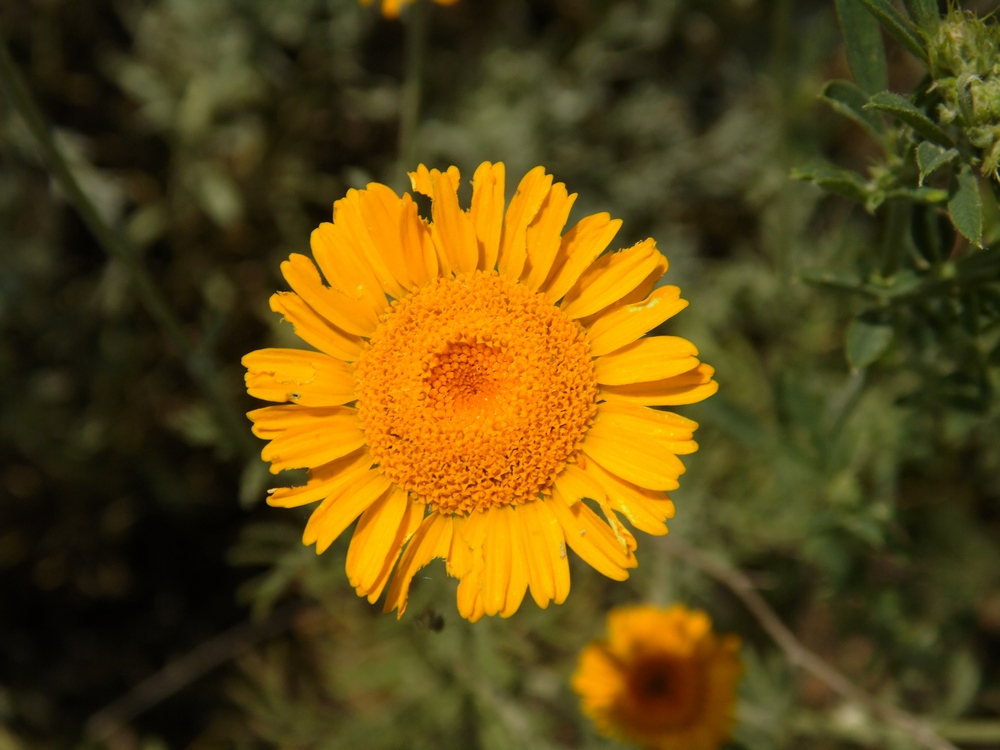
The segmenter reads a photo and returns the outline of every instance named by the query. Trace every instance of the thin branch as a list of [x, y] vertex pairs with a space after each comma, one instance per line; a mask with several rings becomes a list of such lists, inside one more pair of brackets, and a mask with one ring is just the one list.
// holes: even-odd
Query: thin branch
[[192, 379], [199, 388], [214, 413], [221, 431], [226, 434], [233, 448], [249, 455], [256, 455], [257, 449], [242, 415], [234, 406], [221, 382], [216, 364], [209, 353], [193, 345], [181, 321], [141, 260], [139, 254], [122, 236], [106, 223], [75, 177], [67, 161], [56, 144], [47, 120], [20, 73], [5, 44], [0, 39], [0, 81], [14, 107], [34, 138], [51, 173], [98, 243], [109, 256], [122, 265], [141, 304], [159, 326], [183, 361]]
[[664, 538], [661, 543], [668, 553], [687, 561], [732, 591], [743, 603], [763, 628], [784, 652], [790, 662], [808, 672], [846, 699], [863, 708], [872, 716], [894, 726], [908, 735], [921, 746], [930, 750], [957, 750], [956, 746], [941, 737], [929, 726], [917, 717], [881, 701], [855, 685], [852, 681], [802, 644], [757, 591], [750, 579], [742, 573], [714, 560], [691, 545], [677, 538]]
[[203, 643], [136, 685], [125, 694], [92, 715], [85, 725], [85, 734], [88, 740], [96, 742], [107, 740], [140, 715], [177, 693], [209, 672], [239, 656], [260, 642], [280, 634], [290, 627], [296, 610], [293, 605], [273, 613], [268, 619], [261, 622], [243, 622]]

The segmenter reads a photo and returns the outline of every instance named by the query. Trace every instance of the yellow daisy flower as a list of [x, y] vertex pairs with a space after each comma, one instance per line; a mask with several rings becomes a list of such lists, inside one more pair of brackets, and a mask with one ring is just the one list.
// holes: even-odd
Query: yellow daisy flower
[[[668, 266], [651, 239], [619, 252], [603, 254], [622, 223], [605, 213], [587, 216], [562, 235], [575, 196], [538, 166], [524, 177], [505, 212], [505, 165], [485, 162], [474, 172], [471, 209], [459, 208], [457, 167], [443, 172], [421, 166], [410, 176], [414, 189], [432, 199], [432, 222], [419, 217], [414, 199], [375, 182], [335, 203], [333, 223], [323, 223], [310, 237], [313, 259], [294, 253], [280, 268], [293, 291], [274, 295], [270, 303], [316, 351], [264, 349], [243, 357], [249, 394], [283, 404], [249, 412], [255, 435], [269, 441], [261, 454], [273, 472], [299, 467], [311, 470], [307, 485], [271, 491], [269, 504], [289, 508], [320, 501], [305, 529], [304, 542], [323, 552], [360, 515], [347, 555], [347, 576], [360, 595], [376, 601], [400, 558], [384, 607], [403, 614], [414, 573], [435, 558], [445, 558], [449, 575], [459, 579], [458, 608], [466, 619], [516, 612], [527, 590], [541, 607], [564, 601], [570, 589], [566, 545], [604, 575], [623, 581], [635, 565], [635, 540], [615, 513], [649, 534], [664, 534], [674, 506], [664, 491], [676, 488], [684, 468], [677, 456], [695, 451], [694, 421], [649, 406], [693, 403], [716, 392], [712, 368], [698, 361], [695, 346], [680, 337], [643, 335], [688, 305], [674, 285], [653, 288]], [[591, 498], [604, 516], [598, 515], [581, 498]]]
[[572, 685], [581, 698], [582, 708], [602, 734], [655, 750], [715, 750], [729, 738], [734, 721], [736, 690], [742, 671], [739, 655], [739, 639], [732, 635], [716, 637], [708, 614], [678, 605], [668, 609], [644, 606], [615, 609], [608, 615], [608, 641], [589, 644], [582, 652]]
[[[394, 19], [398, 17], [403, 6], [414, 2], [416, 0], [381, 0], [381, 10], [382, 14], [385, 18]], [[458, 2], [458, 0], [433, 0], [440, 5], [452, 5]], [[361, 4], [365, 6], [371, 5], [374, 0], [360, 0]]]

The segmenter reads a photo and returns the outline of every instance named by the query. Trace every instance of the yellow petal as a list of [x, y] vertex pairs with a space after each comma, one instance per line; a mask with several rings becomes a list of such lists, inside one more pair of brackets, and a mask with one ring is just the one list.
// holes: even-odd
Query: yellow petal
[[311, 234], [310, 241], [313, 256], [330, 286], [350, 297], [367, 305], [378, 319], [387, 309], [387, 301], [380, 282], [361, 251], [345, 227], [336, 223], [336, 213], [343, 213], [341, 201], [335, 204], [335, 223], [321, 223]]
[[518, 521], [515, 506], [505, 506], [502, 510], [509, 518], [509, 525], [511, 536], [511, 553], [509, 582], [504, 605], [499, 614], [505, 618], [509, 617], [518, 610], [524, 598], [528, 585], [529, 576], [528, 563], [528, 553], [522, 532], [522, 528]]
[[442, 255], [448, 258], [449, 270], [456, 273], [470, 273], [478, 267], [479, 251], [475, 230], [468, 214], [461, 210], [458, 200], [458, 179], [452, 180], [449, 174], [431, 170], [431, 177], [434, 190], [432, 205], [433, 233]]
[[[677, 479], [685, 470], [683, 465], [671, 450], [675, 442], [656, 434], [655, 426], [648, 428], [646, 421], [625, 415], [603, 412], [599, 408], [597, 417], [586, 435], [582, 447], [583, 452], [609, 471], [645, 489], [662, 490], [674, 489], [678, 486]], [[624, 426], [635, 427], [637, 431], [631, 431]], [[688, 443], [676, 443], [683, 447]]]
[[243, 357], [242, 363], [247, 369], [245, 380], [249, 395], [263, 400], [295, 403], [305, 406], [329, 406], [342, 404], [355, 400], [353, 376], [353, 368], [342, 362], [318, 352], [290, 349], [269, 348], [249, 353]]
[[430, 227], [418, 214], [418, 207], [409, 194], [404, 194], [403, 199], [403, 209], [402, 226], [403, 238], [402, 243], [406, 251], [405, 257], [409, 274], [417, 289], [438, 275], [438, 262]]
[[485, 614], [493, 616], [503, 609], [510, 580], [511, 568], [511, 542], [510, 517], [504, 509], [493, 506], [487, 511], [488, 521], [486, 529], [486, 537], [483, 547], [483, 553], [485, 566], [483, 577], [483, 602]]
[[334, 203], [334, 224], [341, 228], [351, 244], [351, 250], [365, 261], [374, 274], [383, 293], [397, 299], [403, 294], [404, 288], [392, 272], [384, 255], [384, 249], [373, 240], [372, 231], [378, 229], [378, 224], [370, 224], [368, 219], [384, 222], [386, 217], [379, 215], [378, 211], [380, 200], [379, 196], [371, 192], [372, 187], [377, 191], [380, 187], [392, 193], [391, 189], [372, 183], [367, 190], [350, 189], [344, 198]]
[[276, 507], [296, 507], [325, 499], [367, 472], [374, 462], [366, 446], [332, 461], [310, 469], [308, 484], [295, 487], [274, 488], [268, 491], [267, 504]]
[[664, 535], [668, 531], [663, 519], [674, 517], [674, 507], [668, 496], [663, 492], [644, 489], [608, 472], [595, 461], [586, 461], [585, 469], [604, 489], [610, 505], [625, 516], [634, 527], [652, 535]]
[[391, 490], [392, 482], [378, 470], [372, 470], [360, 478], [357, 483], [342, 488], [322, 502], [313, 513], [306, 526], [303, 536], [303, 543], [307, 545], [315, 542], [317, 555], [324, 552], [343, 531], [383, 494]]
[[270, 296], [270, 309], [282, 315], [286, 321], [292, 324], [296, 335], [307, 343], [334, 358], [350, 362], [356, 361], [362, 352], [363, 338], [342, 331], [320, 315], [295, 293], [280, 292]]
[[604, 575], [615, 580], [626, 580], [629, 576], [627, 568], [636, 567], [637, 563], [631, 551], [623, 551], [611, 529], [584, 503], [577, 503], [571, 508], [555, 491], [551, 500], [544, 502], [560, 522], [567, 544], [586, 562]]
[[317, 408], [282, 405], [250, 411], [247, 415], [254, 423], [253, 432], [257, 436], [270, 441], [262, 450], [262, 459], [271, 462], [272, 473], [291, 468], [306, 468], [323, 464], [350, 453], [365, 444], [365, 438], [355, 409], [339, 406]]
[[675, 286], [664, 286], [655, 290], [642, 302], [612, 307], [601, 313], [588, 329], [588, 335], [592, 355], [599, 356], [608, 354], [636, 340], [688, 306], [687, 300], [680, 299], [680, 289]]
[[[405, 544], [413, 535], [423, 520], [426, 508], [425, 504], [418, 501], [410, 500], [407, 504], [403, 517], [399, 525], [389, 553], [381, 570], [367, 589], [367, 598], [369, 603], [374, 603], [380, 596], [385, 586]], [[365, 592], [358, 590], [359, 596], [364, 596]]]
[[[533, 599], [540, 608], [546, 609], [549, 602], [555, 595], [555, 585], [552, 560], [553, 550], [550, 546], [550, 536], [543, 527], [543, 517], [537, 512], [541, 502], [531, 502], [515, 507], [515, 524], [520, 527], [520, 539], [524, 546], [528, 572], [528, 582]], [[554, 546], [555, 555], [558, 556], [559, 546], [563, 541], [561, 530], [556, 528], [557, 540]]]
[[600, 421], [602, 425], [631, 434], [637, 434], [661, 441], [673, 441], [680, 442], [689, 441], [699, 423], [675, 413], [648, 408], [641, 405], [624, 402], [605, 402], [598, 405], [595, 422]]
[[666, 379], [691, 370], [698, 366], [697, 351], [696, 347], [686, 339], [670, 336], [643, 337], [611, 353], [598, 358], [593, 365], [598, 383], [610, 385], [620, 385]]
[[505, 196], [505, 165], [500, 162], [493, 164], [484, 161], [477, 169], [473, 178], [473, 193], [469, 215], [474, 226], [479, 248], [479, 267], [486, 272], [495, 268], [498, 256], [503, 223]]
[[584, 498], [588, 498], [599, 501], [604, 499], [604, 491], [600, 484], [596, 483], [579, 465], [568, 464], [553, 482], [553, 486], [558, 490], [565, 501], [571, 505]]
[[582, 274], [573, 288], [566, 295], [561, 304], [562, 311], [571, 318], [575, 319], [594, 314], [619, 300], [633, 290], [651, 274], [658, 270], [666, 270], [667, 263], [665, 258], [656, 248], [655, 242], [650, 238], [628, 249], [603, 256], [596, 261]]
[[361, 194], [360, 211], [375, 250], [382, 256], [387, 270], [402, 287], [411, 290], [416, 289], [420, 284], [415, 281], [410, 268], [408, 247], [404, 242], [404, 221], [409, 221], [406, 199], [400, 198], [390, 187], [372, 182]]
[[549, 274], [561, 243], [561, 234], [578, 194], [568, 195], [565, 185], [561, 183], [554, 183], [532, 223], [528, 226], [526, 234], [526, 247], [527, 257], [522, 277], [522, 283], [533, 291], [537, 291]]
[[291, 287], [305, 302], [324, 318], [348, 333], [360, 336], [370, 336], [379, 322], [376, 311], [360, 300], [354, 299], [335, 289], [324, 286], [316, 268], [310, 259], [303, 255], [292, 253], [288, 260], [281, 263], [281, 271]]
[[432, 197], [434, 191], [429, 169], [424, 164], [420, 164], [415, 172], [408, 172], [411, 184], [413, 190], [428, 197]]
[[561, 525], [559, 521], [546, 502], [540, 501], [534, 503], [537, 509], [537, 514], [542, 522], [542, 526], [547, 536], [547, 543], [546, 547], [549, 553], [553, 571], [554, 592], [553, 601], [558, 605], [565, 601], [570, 591], [570, 575], [565, 535]]
[[526, 244], [526, 236], [527, 228], [538, 212], [552, 184], [552, 176], [546, 174], [543, 167], [539, 166], [531, 170], [523, 177], [507, 210], [504, 222], [498, 259], [498, 270], [501, 275], [516, 281], [521, 275], [527, 255]]
[[472, 550], [464, 538], [466, 518], [461, 516], [451, 516], [453, 528], [450, 546], [446, 558], [446, 567], [448, 575], [462, 580], [472, 569]]
[[409, 542], [390, 584], [383, 612], [388, 613], [394, 609], [398, 610], [397, 617], [401, 618], [406, 608], [410, 584], [417, 571], [436, 557], [447, 557], [452, 535], [452, 517], [435, 512], [424, 518]]
[[406, 510], [410, 503], [406, 491], [397, 486], [393, 486], [362, 513], [351, 540], [346, 559], [346, 571], [351, 585], [355, 587], [359, 595], [367, 596], [386, 563], [391, 551]]
[[562, 237], [549, 279], [539, 288], [550, 302], [554, 303], [560, 300], [574, 285], [582, 274], [604, 251], [614, 238], [622, 224], [620, 219], [611, 219], [609, 214], [605, 212], [583, 218]]
[[692, 370], [677, 376], [658, 381], [618, 386], [601, 386], [600, 397], [609, 401], [622, 401], [651, 406], [664, 405], [668, 406], [695, 403], [710, 397], [718, 390], [718, 383], [713, 380], [714, 368], [703, 363]]

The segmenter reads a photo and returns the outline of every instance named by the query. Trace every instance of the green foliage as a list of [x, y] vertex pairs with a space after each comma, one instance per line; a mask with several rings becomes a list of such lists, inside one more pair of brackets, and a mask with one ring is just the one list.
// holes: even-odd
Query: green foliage
[[[717, 371], [719, 395], [680, 411], [701, 423], [669, 532], [744, 570], [801, 641], [860, 686], [931, 721], [950, 737], [997, 743], [1000, 617], [1000, 432], [995, 395], [1000, 358], [1000, 212], [996, 204], [996, 26], [958, 10], [939, 18], [934, 0], [751, 2], [682, 0], [463, 0], [450, 7], [427, 4], [429, 33], [416, 153], [429, 166], [459, 165], [466, 183], [480, 160], [505, 160], [511, 180], [540, 163], [580, 196], [572, 218], [605, 210], [625, 221], [615, 248], [652, 235], [672, 263], [666, 282], [679, 285], [691, 306], [657, 332], [688, 336]], [[746, 669], [733, 748], [908, 748], [914, 743], [792, 666], [735, 597], [639, 533], [639, 567], [627, 582], [611, 582], [574, 558], [568, 602], [540, 611], [530, 600], [509, 620], [462, 621], [455, 612], [455, 583], [437, 560], [419, 573], [402, 621], [357, 597], [343, 574], [349, 532], [321, 557], [300, 542], [308, 510], [269, 509], [261, 502], [268, 484], [302, 482], [227, 453], [208, 403], [138, 302], [121, 265], [105, 258], [51, 183], [23, 123], [6, 101], [0, 112], [0, 649], [0, 750], [55, 748], [610, 748], [582, 716], [568, 685], [580, 647], [602, 634], [607, 609], [623, 603], [680, 601], [709, 610], [719, 630], [741, 635]], [[108, 223], [131, 240], [192, 337], [225, 364], [220, 375], [234, 398], [242, 397], [241, 355], [260, 347], [301, 345], [267, 308], [282, 259], [307, 248], [309, 233], [347, 189], [376, 179], [404, 188], [397, 147], [406, 27], [350, 0], [52, 0], [0, 6], [0, 24], [87, 191]], [[86, 719], [153, 677], [176, 679], [178, 663], [246, 619], [257, 637], [233, 643], [220, 670], [188, 679], [131, 717], [110, 742], [87, 739]], [[886, 82], [918, 79], [912, 91], [888, 92]], [[837, 115], [814, 104], [817, 90]]]
[[[983, 247], [998, 235], [996, 194], [1000, 193], [994, 120], [998, 119], [1000, 26], [954, 8], [940, 19], [934, 4], [915, 0], [906, 4], [909, 19], [902, 16], [890, 3], [877, 0], [838, 4], [850, 63], [860, 88], [839, 80], [827, 84], [823, 96], [836, 111], [859, 123], [880, 146], [881, 159], [869, 167], [870, 179], [835, 165], [793, 170], [793, 175], [859, 203], [875, 217], [880, 242], [858, 256], [858, 275], [829, 274], [810, 269], [802, 278], [842, 289], [871, 294], [873, 305], [849, 327], [846, 340], [847, 356], [855, 367], [870, 367], [888, 351], [888, 341], [897, 338], [916, 372], [929, 357], [928, 342], [936, 339], [936, 350], [945, 354], [938, 371], [924, 382], [924, 391], [933, 398], [951, 397], [936, 390], [942, 378], [977, 383], [975, 394], [963, 393], [954, 401], [982, 408], [993, 401], [998, 371], [989, 359], [1000, 345], [1000, 319], [977, 302], [981, 292], [991, 297], [1000, 289], [1000, 277], [992, 270], [992, 250]], [[883, 63], [872, 47], [883, 42], [858, 31], [875, 19], [911, 53], [928, 63], [928, 75], [909, 96], [885, 90], [868, 94], [872, 80], [882, 80]], [[884, 321], [877, 329], [860, 323], [865, 317]], [[954, 331], [955, 320], [966, 321], [962, 335]], [[944, 208], [951, 226], [940, 220]], [[886, 117], [872, 119], [871, 113], [880, 113]]]

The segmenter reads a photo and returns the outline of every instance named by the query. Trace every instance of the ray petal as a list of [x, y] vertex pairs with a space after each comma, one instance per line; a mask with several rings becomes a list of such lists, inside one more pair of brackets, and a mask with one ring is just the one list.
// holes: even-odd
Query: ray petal
[[272, 295], [270, 299], [270, 309], [282, 315], [284, 320], [292, 324], [296, 335], [310, 345], [330, 356], [343, 361], [352, 362], [357, 360], [361, 353], [363, 345], [363, 338], [342, 331], [320, 315], [295, 293], [287, 292], [280, 292]]
[[452, 517], [435, 512], [425, 517], [411, 538], [392, 578], [383, 611], [386, 614], [397, 608], [397, 617], [401, 618], [406, 608], [410, 584], [419, 569], [423, 567], [436, 557], [447, 557], [451, 541], [453, 528]]
[[249, 395], [268, 401], [297, 403], [306, 406], [329, 406], [347, 403], [355, 399], [354, 391], [353, 368], [341, 361], [317, 352], [292, 349], [269, 348], [249, 353], [243, 357], [242, 363], [247, 369], [245, 381]]
[[714, 394], [718, 389], [718, 383], [712, 379], [714, 368], [703, 363], [692, 370], [664, 380], [617, 386], [601, 386], [600, 397], [608, 401], [621, 401], [650, 406], [669, 406], [689, 404], [701, 401]]
[[498, 258], [498, 270], [500, 274], [512, 280], [516, 280], [521, 276], [527, 256], [526, 235], [528, 227], [538, 212], [552, 185], [552, 176], [545, 173], [544, 167], [538, 166], [529, 171], [521, 180], [506, 212]]
[[307, 545], [315, 542], [317, 555], [324, 552], [343, 531], [382, 495], [392, 489], [392, 482], [376, 469], [361, 477], [357, 483], [344, 487], [336, 494], [330, 496], [320, 504], [309, 519], [303, 534], [303, 543]]
[[582, 274], [604, 251], [614, 238], [623, 223], [620, 219], [611, 219], [610, 214], [604, 212], [583, 218], [562, 237], [549, 278], [540, 288], [550, 302], [554, 303], [560, 300], [574, 285]]
[[302, 486], [274, 488], [268, 491], [267, 504], [276, 507], [296, 507], [325, 499], [367, 472], [375, 461], [365, 446], [342, 457], [310, 469], [308, 483]]
[[686, 339], [672, 336], [644, 337], [613, 352], [600, 357], [594, 362], [594, 369], [598, 383], [609, 385], [621, 385], [666, 379], [689, 371], [701, 364], [696, 356], [698, 352], [696, 347]]
[[371, 306], [358, 299], [354, 299], [336, 289], [323, 285], [318, 271], [312, 261], [306, 256], [294, 253], [280, 265], [283, 275], [293, 290], [297, 294], [320, 315], [347, 333], [366, 337], [371, 335], [378, 323], [378, 314]]
[[561, 234], [578, 194], [569, 195], [563, 183], [554, 183], [534, 220], [528, 227], [526, 234], [526, 247], [527, 257], [521, 281], [533, 291], [537, 291], [549, 274], [561, 243]]
[[675, 315], [687, 306], [688, 302], [680, 298], [680, 289], [675, 286], [664, 286], [654, 290], [646, 299], [639, 302], [625, 304], [621, 306], [613, 306], [602, 312], [588, 328], [588, 335], [592, 354], [599, 356], [607, 354], [631, 343]]
[[576, 319], [591, 315], [618, 301], [636, 288], [641, 282], [658, 269], [666, 270], [666, 259], [656, 248], [655, 242], [650, 238], [630, 248], [601, 257], [581, 275], [576, 284], [565, 296], [561, 304], [563, 312], [571, 318]]
[[503, 163], [483, 162], [477, 169], [473, 178], [473, 193], [469, 215], [474, 226], [479, 248], [479, 269], [486, 271], [494, 269], [497, 261], [503, 224], [505, 197], [505, 167]]

